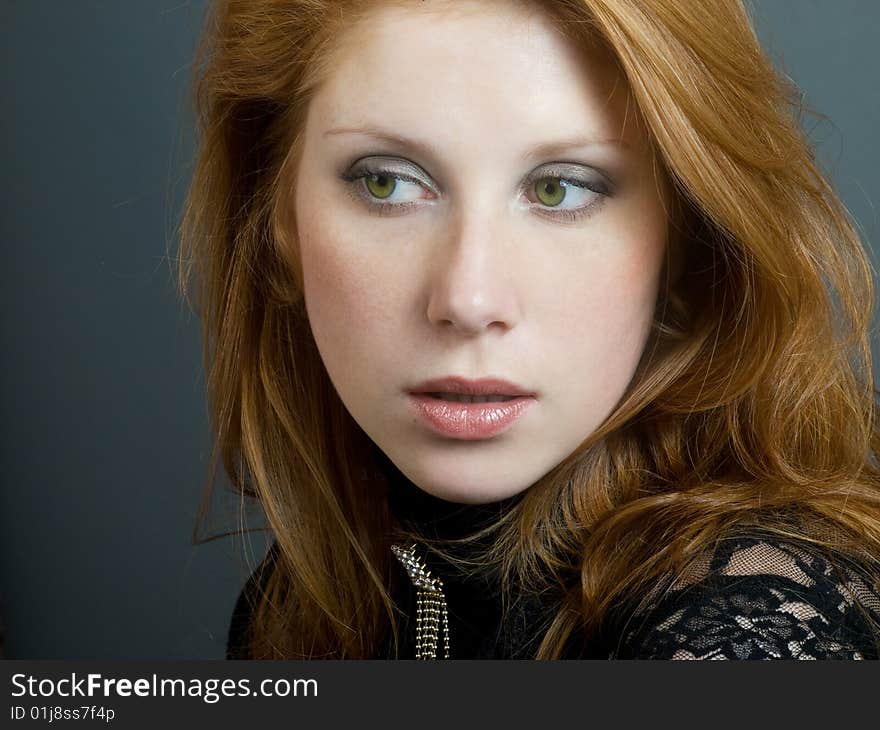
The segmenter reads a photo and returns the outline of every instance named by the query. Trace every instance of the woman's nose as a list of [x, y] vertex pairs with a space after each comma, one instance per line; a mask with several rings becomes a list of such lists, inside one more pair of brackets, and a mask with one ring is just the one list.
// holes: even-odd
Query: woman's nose
[[516, 325], [520, 315], [519, 303], [510, 256], [511, 250], [510, 231], [497, 221], [493, 222], [484, 214], [460, 219], [460, 223], [439, 244], [429, 281], [430, 287], [427, 315], [430, 322], [439, 328], [451, 328], [464, 334], [473, 335], [493, 326], [509, 329]]

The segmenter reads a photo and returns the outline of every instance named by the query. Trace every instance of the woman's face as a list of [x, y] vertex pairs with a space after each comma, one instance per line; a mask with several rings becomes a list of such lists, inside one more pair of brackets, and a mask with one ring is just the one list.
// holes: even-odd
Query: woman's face
[[[308, 318], [327, 372], [351, 416], [409, 479], [430, 494], [455, 502], [480, 503], [503, 499], [525, 490], [563, 460], [607, 417], [630, 383], [649, 336], [666, 242], [666, 216], [643, 135], [627, 105], [626, 89], [609, 60], [598, 51], [580, 52], [556, 32], [544, 16], [510, 3], [460, 2], [379, 8], [347, 35], [330, 76], [309, 105], [303, 154], [296, 175], [295, 210]], [[444, 377], [504, 379], [533, 395], [511, 401], [468, 404], [411, 393], [421, 382]], [[488, 391], [503, 395], [510, 387], [490, 384]]]

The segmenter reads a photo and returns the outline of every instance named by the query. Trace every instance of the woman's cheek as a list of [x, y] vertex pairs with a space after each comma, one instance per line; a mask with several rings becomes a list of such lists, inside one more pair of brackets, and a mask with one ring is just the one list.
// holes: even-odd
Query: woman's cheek
[[351, 254], [350, 240], [332, 240], [326, 235], [321, 238], [306, 236], [302, 250], [306, 307], [313, 334], [324, 359], [330, 366], [354, 355], [361, 360], [370, 354], [363, 351], [366, 342], [371, 342], [370, 332], [374, 334], [388, 316], [388, 301], [382, 297], [382, 288], [377, 280], [375, 268], [369, 261]]

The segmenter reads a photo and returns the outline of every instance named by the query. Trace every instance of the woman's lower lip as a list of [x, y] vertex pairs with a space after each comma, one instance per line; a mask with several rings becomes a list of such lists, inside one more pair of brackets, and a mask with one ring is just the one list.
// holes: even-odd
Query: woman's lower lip
[[516, 397], [508, 401], [498, 402], [478, 402], [472, 403], [444, 400], [422, 393], [410, 393], [409, 398], [419, 416], [434, 432], [447, 437], [462, 440], [476, 440], [489, 438], [502, 433], [512, 427], [516, 420], [525, 413], [536, 400], [533, 396]]

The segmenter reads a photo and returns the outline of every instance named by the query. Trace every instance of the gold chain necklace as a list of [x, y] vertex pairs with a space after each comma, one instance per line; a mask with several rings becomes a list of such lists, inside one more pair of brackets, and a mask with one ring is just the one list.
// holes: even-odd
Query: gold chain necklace
[[417, 589], [416, 654], [416, 659], [437, 659], [437, 650], [440, 637], [440, 622], [443, 629], [444, 659], [450, 659], [450, 645], [447, 607], [442, 580], [438, 577], [433, 577], [422, 558], [416, 554], [415, 543], [406, 548], [401, 545], [392, 545], [391, 550], [405, 568], [412, 582]]

